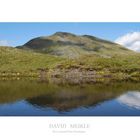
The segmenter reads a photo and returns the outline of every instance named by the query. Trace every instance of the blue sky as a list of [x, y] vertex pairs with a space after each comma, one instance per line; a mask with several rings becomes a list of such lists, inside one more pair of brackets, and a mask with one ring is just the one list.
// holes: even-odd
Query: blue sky
[[122, 36], [129, 33], [135, 32], [139, 32], [140, 30], [140, 23], [96, 23], [78, 23], [74, 22], [70, 23], [65, 23], [61, 22], [57, 23], [58, 22], [52, 23], [28, 23], [24, 22], [26, 23], [0, 23], [0, 42], [6, 43], [11, 46], [16, 46], [21, 45], [25, 43], [31, 39], [35, 37], [42, 36], [47, 36], [59, 31], [69, 32], [81, 35], [87, 34], [99, 37], [105, 39], [109, 40], [114, 41], [121, 36]]

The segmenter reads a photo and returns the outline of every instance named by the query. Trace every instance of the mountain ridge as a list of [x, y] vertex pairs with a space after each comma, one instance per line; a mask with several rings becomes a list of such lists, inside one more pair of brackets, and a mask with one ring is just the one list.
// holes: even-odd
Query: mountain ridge
[[28, 42], [21, 46], [16, 47], [18, 48], [33, 51], [41, 53], [46, 53], [48, 54], [60, 56], [72, 58], [76, 58], [82, 55], [98, 55], [102, 56], [109, 57], [116, 54], [127, 54], [134, 53], [134, 52], [116, 43], [106, 40], [98, 38], [94, 36], [88, 35], [76, 35], [72, 33], [64, 32], [57, 32], [52, 35], [48, 36], [42, 36], [34, 38], [28, 41]]

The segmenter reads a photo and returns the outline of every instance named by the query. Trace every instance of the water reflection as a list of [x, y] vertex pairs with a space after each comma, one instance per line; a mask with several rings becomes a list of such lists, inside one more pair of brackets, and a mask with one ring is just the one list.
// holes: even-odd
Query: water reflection
[[86, 108], [91, 106], [95, 106], [107, 100], [118, 97], [120, 94], [121, 93], [117, 93], [113, 94], [113, 92], [109, 92], [105, 91], [103, 92], [97, 91], [93, 88], [93, 91], [91, 86], [91, 88], [88, 92], [88, 87], [87, 89], [86, 87], [81, 90], [80, 89], [76, 89], [72, 91], [71, 91], [72, 89], [71, 88], [65, 89], [61, 89], [61, 90], [54, 93], [50, 93], [46, 95], [43, 95], [31, 98], [26, 100], [27, 101], [31, 104], [35, 106], [46, 108], [44, 107], [50, 107], [55, 109], [59, 111], [69, 111], [69, 110], [81, 107], [86, 107]]
[[118, 99], [119, 102], [132, 108], [135, 108], [140, 110], [140, 92], [134, 91], [136, 92], [131, 91], [133, 92], [129, 92], [124, 95], [123, 95], [120, 97]]
[[[44, 115], [51, 115], [51, 111], [56, 110], [55, 115], [59, 115], [63, 112], [68, 112], [67, 116], [68, 115], [106, 115], [113, 115], [115, 111], [117, 115], [125, 115], [126, 111], [130, 115], [140, 115], [140, 110], [139, 112], [140, 106], [140, 83], [125, 82], [111, 83], [95, 83], [91, 85], [89, 84], [76, 85], [62, 84], [52, 84], [44, 82], [31, 80], [20, 80], [18, 81], [0, 81], [0, 115], [8, 114], [13, 115], [40, 115], [44, 112]], [[135, 108], [137, 112], [133, 112], [128, 108], [124, 107], [122, 104]], [[18, 111], [23, 107], [25, 107], [24, 110], [24, 114]], [[16, 109], [14, 109], [14, 114], [11, 104], [14, 104]], [[36, 108], [38, 112], [33, 113]], [[52, 110], [47, 111], [48, 107]], [[25, 111], [28, 110], [28, 112]]]

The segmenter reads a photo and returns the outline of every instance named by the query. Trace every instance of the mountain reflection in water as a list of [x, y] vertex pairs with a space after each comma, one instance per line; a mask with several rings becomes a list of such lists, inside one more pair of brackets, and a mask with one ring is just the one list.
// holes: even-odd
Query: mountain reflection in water
[[61, 115], [66, 116], [106, 116], [134, 115], [140, 116], [140, 83], [127, 82], [111, 83], [106, 83], [102, 84], [96, 83], [91, 85], [89, 84], [76, 85], [62, 84], [54, 84], [36, 81], [22, 80], [17, 81], [0, 81], [0, 115], [4, 116], [5, 115], [19, 115], [31, 116], [29, 115], [46, 116], [57, 116]]

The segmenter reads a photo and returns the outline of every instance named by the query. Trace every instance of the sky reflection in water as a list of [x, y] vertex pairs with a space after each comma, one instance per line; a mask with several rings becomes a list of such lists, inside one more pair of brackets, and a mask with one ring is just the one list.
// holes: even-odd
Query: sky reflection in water
[[140, 83], [125, 82], [117, 83], [96, 84], [92, 85], [88, 84], [77, 85], [61, 84], [51, 84], [43, 82], [37, 81], [22, 80], [18, 81], [0, 81], [0, 115], [3, 116], [140, 116]]

